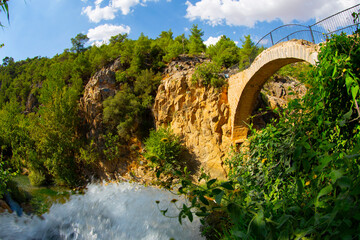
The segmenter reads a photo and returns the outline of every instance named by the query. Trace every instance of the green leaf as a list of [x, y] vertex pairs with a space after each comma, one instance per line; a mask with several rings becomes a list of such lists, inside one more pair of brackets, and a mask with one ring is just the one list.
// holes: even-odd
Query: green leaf
[[345, 83], [348, 91], [348, 93], [351, 87], [354, 82], [353, 78], [348, 74], [347, 74], [345, 79]]
[[337, 72], [337, 65], [335, 65], [332, 75], [332, 78], [334, 78]]
[[276, 210], [282, 207], [283, 205], [284, 207], [284, 205], [283, 201], [280, 201], [276, 202], [273, 208], [275, 210]]
[[220, 204], [223, 196], [224, 194], [224, 192], [222, 191], [217, 195], [216, 195], [215, 199], [216, 203]]
[[191, 211], [189, 209], [189, 212], [188, 210], [186, 214], [190, 221], [191, 223], [193, 220], [193, 215]]
[[181, 226], [182, 224], [182, 219], [184, 211], [185, 210], [181, 210], [178, 216], [178, 220], [180, 224]]
[[294, 158], [297, 159], [298, 159], [302, 152], [302, 146], [297, 146], [295, 149], [294, 154]]
[[200, 195], [199, 197], [200, 201], [206, 205], [209, 205], [209, 202], [208, 201], [204, 196]]
[[222, 192], [224, 192], [220, 189], [216, 188], [217, 189], [213, 189], [212, 192], [214, 195], [217, 195], [221, 193]]
[[343, 115], [343, 119], [345, 120], [349, 120], [351, 117], [353, 113], [352, 109], [350, 109], [348, 113], [347, 111], [347, 113]]
[[333, 189], [332, 185], [329, 185], [321, 189], [317, 196], [316, 200], [317, 202], [315, 205], [318, 206], [318, 203], [319, 199], [323, 196], [329, 194]]
[[164, 215], [162, 216], [165, 216], [168, 210], [169, 209], [166, 209], [164, 210], [159, 211]]
[[195, 215], [199, 217], [205, 217], [210, 215], [210, 213], [206, 212], [196, 212]]
[[159, 178], [161, 173], [161, 171], [159, 170], [157, 171], [156, 172], [156, 177]]
[[241, 239], [247, 239], [247, 234], [243, 232], [239, 231], [233, 231], [231, 232], [233, 236], [239, 237]]
[[337, 169], [333, 170], [330, 174], [330, 177], [332, 181], [332, 183], [335, 183], [337, 180], [338, 179], [343, 176], [343, 171], [339, 170], [335, 170]]
[[206, 184], [207, 184], [207, 188], [210, 188], [213, 183], [215, 183], [217, 179], [213, 179], [209, 180]]
[[332, 160], [333, 159], [332, 156], [326, 155], [324, 157], [319, 160], [320, 161], [320, 165], [316, 168], [316, 171], [321, 172]]
[[197, 201], [197, 197], [194, 197], [191, 202], [193, 207], [194, 205], [195, 207], [195, 205]]
[[286, 223], [287, 223], [290, 218], [291, 217], [293, 216], [284, 214], [279, 218], [278, 222], [279, 220], [277, 227], [277, 229], [281, 229], [282, 226]]
[[350, 178], [345, 176], [342, 177], [337, 180], [337, 184], [341, 187], [339, 188], [346, 189], [350, 189], [352, 185], [352, 182]]
[[183, 187], [188, 187], [186, 186], [190, 185], [190, 181], [186, 180], [182, 180], [181, 183]]
[[232, 187], [233, 182], [232, 181], [228, 181], [228, 182], [221, 183], [221, 186], [226, 189], [229, 190], [234, 190], [233, 185]]
[[302, 194], [304, 191], [303, 184], [301, 180], [302, 179], [297, 179], [296, 183], [297, 181], [297, 190], [299, 194]]
[[351, 91], [352, 95], [354, 101], [356, 101], [356, 98], [359, 91], [359, 85], [355, 85], [357, 86], [351, 87]]

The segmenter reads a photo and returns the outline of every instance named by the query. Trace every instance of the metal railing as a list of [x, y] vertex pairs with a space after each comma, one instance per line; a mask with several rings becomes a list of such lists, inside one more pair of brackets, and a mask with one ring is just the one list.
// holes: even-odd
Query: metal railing
[[352, 13], [360, 11], [360, 4], [357, 5], [339, 12], [319, 21], [312, 25], [290, 24], [284, 25], [276, 28], [264, 36], [259, 40], [255, 46], [259, 46], [270, 47], [280, 42], [287, 41], [293, 39], [301, 39], [306, 40], [315, 44], [322, 42], [331, 37], [332, 34], [343, 32], [347, 34], [352, 34], [358, 27], [359, 23], [354, 23]]

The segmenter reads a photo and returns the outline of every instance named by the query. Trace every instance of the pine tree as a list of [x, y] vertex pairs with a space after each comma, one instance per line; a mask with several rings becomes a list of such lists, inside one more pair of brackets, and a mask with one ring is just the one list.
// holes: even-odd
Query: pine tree
[[189, 38], [189, 54], [200, 54], [205, 51], [206, 47], [204, 43], [203, 44], [202, 36], [205, 34], [198, 27], [198, 25], [194, 24], [191, 30], [191, 34]]

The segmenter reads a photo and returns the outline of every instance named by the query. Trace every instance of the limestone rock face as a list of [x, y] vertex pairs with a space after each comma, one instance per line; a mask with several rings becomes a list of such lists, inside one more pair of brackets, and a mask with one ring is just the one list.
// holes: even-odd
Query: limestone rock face
[[222, 165], [231, 144], [231, 128], [229, 120], [229, 108], [227, 100], [227, 88], [219, 89], [197, 85], [191, 82], [191, 78], [197, 63], [204, 61], [204, 59], [194, 58], [181, 58], [170, 64], [165, 72], [167, 74], [159, 86], [153, 110], [155, 121], [157, 128], [161, 126], [170, 126], [174, 133], [183, 137], [184, 143], [195, 159], [200, 162], [201, 166], [210, 173], [212, 177], [224, 177], [226, 173]]
[[[226, 176], [226, 170], [223, 163], [226, 159], [232, 145], [231, 134], [230, 109], [228, 103], [227, 88], [217, 89], [211, 87], [207, 87], [192, 83], [191, 79], [195, 69], [195, 65], [206, 60], [197, 58], [181, 58], [176, 61], [170, 63], [165, 72], [166, 76], [162, 81], [159, 87], [153, 108], [153, 112], [157, 129], [159, 126], [170, 126], [174, 133], [182, 136], [185, 145], [195, 159], [200, 162], [201, 166], [214, 177], [222, 178]], [[283, 109], [289, 100], [295, 97], [300, 97], [305, 94], [306, 90], [305, 86], [300, 84], [296, 80], [280, 78], [275, 76], [273, 80], [266, 83], [258, 100], [257, 106], [254, 106], [253, 115], [259, 114], [259, 117], [254, 118], [254, 124], [256, 128], [261, 129], [273, 118], [278, 116], [271, 112], [264, 114], [258, 109], [267, 109], [268, 105], [272, 109], [278, 108]], [[289, 92], [294, 92], [294, 95], [289, 95]]]
[[122, 65], [119, 58], [110, 66], [102, 69], [94, 74], [89, 81], [85, 87], [84, 94], [80, 101], [80, 110], [84, 116], [84, 120], [90, 129], [87, 135], [88, 138], [98, 137], [98, 136], [102, 131], [102, 116], [103, 108], [102, 104], [104, 100], [110, 96], [114, 96], [117, 92], [117, 88], [115, 76], [115, 72], [120, 69], [121, 69]]
[[[285, 107], [289, 101], [295, 98], [299, 98], [305, 95], [306, 91], [306, 87], [298, 81], [296, 79], [286, 78], [275, 76], [272, 81], [270, 81], [263, 86], [262, 92], [267, 98], [268, 103], [271, 109], [275, 109], [277, 107], [281, 108], [281, 109]], [[292, 95], [288, 94], [292, 91]]]

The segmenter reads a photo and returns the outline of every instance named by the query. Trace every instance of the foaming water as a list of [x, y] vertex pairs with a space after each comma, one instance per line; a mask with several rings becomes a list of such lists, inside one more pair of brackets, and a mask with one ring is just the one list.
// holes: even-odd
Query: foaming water
[[32, 240], [45, 239], [80, 239], [105, 239], [103, 240], [121, 239], [168, 240], [172, 238], [177, 240], [188, 239], [202, 239], [199, 230], [200, 223], [198, 218], [191, 223], [186, 220], [181, 226], [176, 218], [172, 218], [164, 217], [157, 207], [155, 201], [159, 200], [161, 209], [169, 208], [168, 215], [176, 216], [178, 212], [175, 207], [170, 201], [178, 197], [164, 190], [150, 187], [145, 187], [137, 184], [124, 182], [125, 183], [111, 184], [106, 186], [98, 184], [91, 184], [84, 195], [75, 195], [71, 196], [70, 200], [64, 204], [54, 204], [48, 213], [44, 214], [42, 219], [36, 216], [32, 216], [24, 215], [19, 217], [15, 214], [0, 214], [0, 239]]

